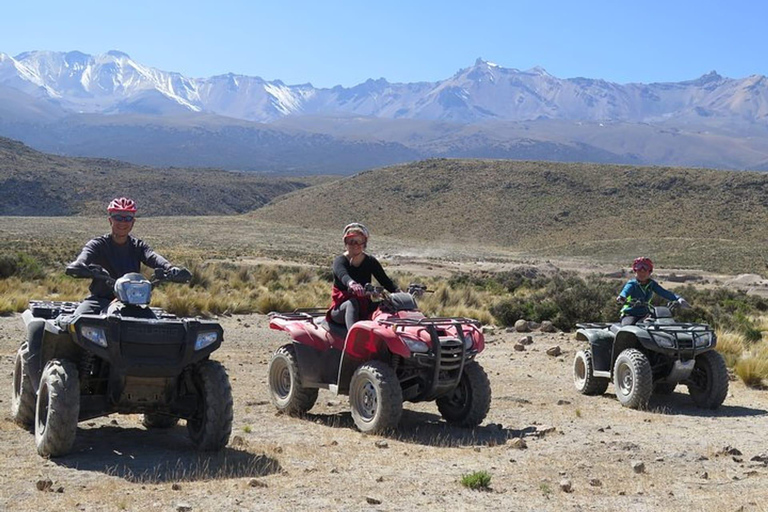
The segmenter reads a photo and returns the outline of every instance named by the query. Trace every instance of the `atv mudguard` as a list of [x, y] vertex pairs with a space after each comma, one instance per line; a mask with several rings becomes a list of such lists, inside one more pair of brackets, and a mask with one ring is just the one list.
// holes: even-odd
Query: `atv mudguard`
[[612, 353], [614, 342], [614, 335], [609, 329], [595, 329], [583, 328], [577, 330], [576, 339], [580, 341], [585, 341], [589, 342], [592, 353], [593, 369], [597, 371], [611, 371], [613, 362]]
[[308, 321], [303, 322], [289, 321], [278, 318], [272, 318], [269, 324], [270, 328], [274, 330], [279, 330], [287, 332], [296, 343], [307, 346], [320, 351], [324, 351], [331, 347], [334, 338], [324, 329]]
[[636, 325], [628, 325], [621, 328], [616, 334], [616, 340], [614, 344], [613, 359], [614, 361], [622, 351], [628, 348], [640, 348], [653, 351], [658, 351], [658, 347], [649, 334], [647, 330]]
[[22, 318], [27, 328], [27, 336], [28, 350], [23, 354], [27, 370], [35, 393], [37, 393], [43, 368], [48, 361], [55, 358], [64, 358], [77, 362], [83, 350], [73, 342], [69, 334], [55, 325], [52, 321], [36, 317], [29, 309], [22, 312]]
[[345, 343], [345, 353], [355, 359], [367, 361], [376, 358], [377, 354], [383, 353], [387, 351], [401, 356], [407, 358], [411, 356], [410, 351], [404, 343], [391, 327], [383, 325], [374, 321], [359, 321], [353, 325], [348, 334]]
[[368, 361], [376, 359], [389, 362], [389, 353], [407, 358], [411, 356], [410, 351], [400, 337], [388, 326], [383, 325], [375, 321], [358, 321], [350, 330], [345, 341], [344, 353], [342, 355], [338, 383], [340, 393], [348, 391], [351, 378], [358, 366]]

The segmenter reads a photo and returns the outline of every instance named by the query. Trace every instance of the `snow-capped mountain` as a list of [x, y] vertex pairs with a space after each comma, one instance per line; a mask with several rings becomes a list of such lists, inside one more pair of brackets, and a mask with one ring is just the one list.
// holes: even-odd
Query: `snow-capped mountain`
[[683, 120], [720, 117], [749, 122], [768, 123], [768, 78], [757, 75], [739, 79], [724, 78], [713, 72], [694, 80], [676, 83], [620, 84], [585, 78], [559, 79], [539, 67], [524, 71], [499, 66], [481, 59], [447, 79], [436, 82], [390, 83], [384, 79], [370, 80], [353, 87], [315, 88], [311, 84], [287, 85], [280, 81], [266, 81], [261, 78], [232, 74], [203, 78], [188, 78], [178, 73], [162, 71], [139, 64], [123, 52], [112, 51], [96, 56], [75, 52], [33, 51], [13, 57], [0, 53], [0, 85], [17, 89], [36, 98], [54, 100], [70, 112], [114, 114], [119, 113], [145, 113], [206, 112], [249, 121], [270, 122], [289, 116], [343, 114], [394, 119], [440, 120], [467, 123], [489, 120], [518, 121], [543, 119], [593, 121], [649, 122], [674, 118]]

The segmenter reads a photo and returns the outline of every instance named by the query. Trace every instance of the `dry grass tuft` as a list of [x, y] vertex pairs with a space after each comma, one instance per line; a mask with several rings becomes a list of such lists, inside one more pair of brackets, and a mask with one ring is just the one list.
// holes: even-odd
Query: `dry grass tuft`
[[725, 331], [717, 331], [717, 350], [724, 358], [727, 366], [732, 368], [736, 363], [743, 353], [747, 345], [744, 336], [734, 331], [727, 330]]

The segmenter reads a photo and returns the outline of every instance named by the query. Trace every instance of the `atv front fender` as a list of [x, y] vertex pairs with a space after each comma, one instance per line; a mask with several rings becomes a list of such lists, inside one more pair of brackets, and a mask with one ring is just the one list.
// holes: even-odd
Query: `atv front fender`
[[58, 340], [62, 337], [69, 341], [69, 335], [51, 322], [41, 318], [35, 317], [29, 309], [22, 312], [22, 318], [27, 328], [27, 338], [28, 350], [22, 355], [25, 359], [26, 368], [34, 390], [37, 393], [42, 372], [46, 362], [54, 356], [56, 352], [55, 343], [48, 342], [49, 349], [44, 350], [44, 341], [45, 333], [48, 332], [52, 340]]
[[580, 341], [585, 341], [589, 343], [592, 353], [593, 369], [597, 371], [611, 371], [612, 365], [612, 351], [614, 343], [614, 335], [609, 329], [595, 329], [583, 328], [576, 331], [576, 339]]
[[392, 353], [408, 359], [411, 355], [410, 351], [405, 344], [400, 338], [390, 327], [381, 325], [377, 322], [371, 321], [362, 321], [356, 323], [348, 333], [345, 345], [345, 352], [351, 357], [358, 360], [366, 361], [375, 358], [377, 354], [385, 352], [385, 349]]
[[616, 335], [616, 342], [614, 348], [614, 360], [621, 352], [627, 348], [640, 348], [650, 350], [658, 351], [658, 347], [649, 335], [647, 330], [635, 325], [628, 325], [621, 328]]

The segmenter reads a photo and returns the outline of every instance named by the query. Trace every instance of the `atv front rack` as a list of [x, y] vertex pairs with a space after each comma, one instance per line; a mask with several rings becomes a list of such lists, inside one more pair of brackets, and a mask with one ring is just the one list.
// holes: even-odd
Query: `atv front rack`
[[[429, 354], [414, 354], [415, 358], [426, 357], [431, 358], [433, 370], [425, 390], [417, 398], [421, 401], [430, 401], [457, 387], [461, 380], [465, 364], [476, 352], [470, 352], [465, 341], [468, 334], [464, 331], [463, 326], [471, 326], [475, 329], [479, 329], [481, 325], [479, 321], [463, 317], [435, 317], [418, 319], [406, 318], [391, 318], [378, 320], [378, 324], [391, 326], [395, 332], [399, 329], [404, 329], [408, 327], [418, 327], [427, 332], [432, 343]], [[442, 338], [438, 332], [438, 328], [454, 327], [458, 337]]]
[[393, 318], [378, 320], [378, 323], [386, 325], [391, 325], [395, 327], [429, 326], [432, 325], [436, 326], [445, 325], [471, 325], [480, 328], [481, 324], [479, 321], [464, 317], [432, 317], [419, 319], [407, 318]]
[[51, 319], [55, 318], [61, 314], [73, 314], [80, 302], [59, 301], [31, 300], [28, 306], [34, 317], [47, 319]]
[[695, 351], [697, 347], [697, 341], [706, 336], [710, 337], [709, 342], [703, 348], [708, 348], [712, 341], [711, 337], [714, 337], [714, 331], [709, 325], [703, 324], [677, 323], [671, 323], [659, 325], [650, 325], [644, 326], [652, 340], [659, 346], [666, 346], [658, 341], [664, 337], [667, 342], [670, 337], [674, 344], [674, 349], [679, 351], [684, 350], [691, 350]]
[[[80, 302], [62, 301], [31, 300], [28, 306], [34, 317], [46, 319], [53, 319], [63, 314], [69, 315], [73, 315]], [[161, 308], [153, 307], [149, 307], [157, 319], [166, 319], [177, 318], [177, 315], [169, 313]]]

